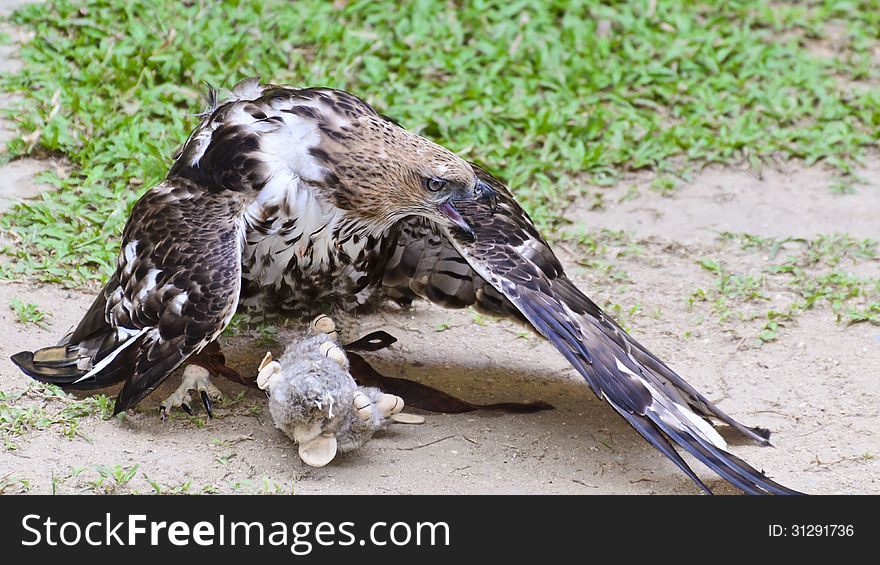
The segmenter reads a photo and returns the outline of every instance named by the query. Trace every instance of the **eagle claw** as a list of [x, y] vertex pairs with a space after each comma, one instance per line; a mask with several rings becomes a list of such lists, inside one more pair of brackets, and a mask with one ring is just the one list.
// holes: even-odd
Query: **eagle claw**
[[194, 415], [190, 390], [196, 390], [209, 418], [213, 418], [213, 401], [222, 398], [222, 393], [210, 381], [210, 372], [202, 366], [190, 364], [184, 370], [182, 382], [178, 389], [162, 402], [160, 406], [160, 417], [164, 422], [173, 408], [178, 407], [190, 416]]
[[200, 390], [200, 396], [202, 403], [209, 418], [213, 418], [213, 412], [212, 401], [209, 394], [208, 394], [207, 390]]

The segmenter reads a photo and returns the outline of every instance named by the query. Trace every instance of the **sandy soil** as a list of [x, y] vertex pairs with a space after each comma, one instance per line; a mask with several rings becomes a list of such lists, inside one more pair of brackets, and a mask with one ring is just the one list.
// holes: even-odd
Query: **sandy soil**
[[[35, 197], [41, 190], [49, 187], [34, 181], [34, 174], [49, 168], [49, 164], [33, 159], [20, 159], [4, 166], [0, 175], [0, 210], [7, 208], [15, 198]], [[21, 31], [0, 21], [0, 33], [4, 33], [13, 39], [13, 43], [0, 46], [0, 73], [17, 72], [21, 67], [21, 61], [16, 57], [17, 49], [17, 43], [28, 40]], [[0, 118], [0, 148], [15, 137], [14, 129], [11, 124]], [[26, 3], [19, 0], [0, 0], [0, 16], [5, 16], [13, 12], [15, 8]], [[0, 93], [0, 108], [11, 108], [15, 103], [14, 97], [4, 93]]]
[[[426, 425], [396, 426], [357, 452], [341, 457], [325, 469], [309, 469], [299, 461], [288, 439], [273, 428], [259, 394], [250, 391], [242, 402], [218, 410], [219, 417], [200, 428], [188, 417], [160, 423], [155, 406], [177, 383], [167, 384], [124, 420], [83, 419], [80, 437], [71, 440], [52, 429], [24, 433], [16, 450], [0, 453], [0, 475], [28, 479], [36, 492], [50, 491], [53, 475], [61, 478], [84, 466], [88, 471], [60, 482], [59, 492], [93, 491], [94, 465], [140, 465], [139, 470], [170, 489], [192, 480], [192, 491], [209, 485], [223, 491], [294, 490], [299, 493], [696, 493], [696, 489], [669, 463], [596, 398], [551, 347], [536, 338], [518, 337], [519, 328], [506, 322], [476, 323], [472, 313], [420, 305], [408, 312], [392, 310], [358, 319], [357, 332], [385, 329], [401, 339], [392, 349], [371, 356], [388, 375], [407, 375], [477, 402], [544, 400], [556, 407], [553, 411], [531, 415], [506, 415], [484, 412], [461, 415], [427, 414]], [[648, 194], [630, 203], [571, 215], [593, 227], [627, 227], [642, 236], [643, 254], [617, 261], [635, 284], [613, 285], [588, 272], [580, 273], [577, 281], [601, 303], [612, 300], [627, 307], [638, 303], [647, 314], [629, 318], [633, 333], [729, 413], [750, 424], [774, 429], [775, 448], [735, 446], [736, 453], [787, 485], [812, 493], [880, 493], [880, 468], [876, 459], [879, 429], [877, 381], [880, 367], [880, 329], [871, 325], [840, 326], [826, 307], [807, 312], [783, 331], [778, 341], [760, 347], [688, 309], [687, 297], [694, 288], [711, 286], [709, 275], [696, 264], [697, 258], [719, 250], [715, 238], [719, 231], [739, 226], [757, 234], [813, 235], [830, 228], [880, 238], [880, 230], [842, 214], [840, 224], [829, 224], [827, 210], [848, 203], [852, 210], [876, 210], [879, 186], [867, 186], [854, 196], [830, 195], [822, 171], [793, 169], [758, 179], [752, 172], [707, 171], [671, 199]], [[29, 383], [7, 360], [11, 353], [52, 343], [77, 321], [92, 299], [89, 294], [8, 282], [0, 286], [0, 305], [17, 296], [53, 313], [50, 331], [16, 323], [10, 310], [0, 310], [0, 372], [5, 392], [25, 389]], [[231, 364], [243, 372], [252, 372], [267, 347], [247, 338], [226, 340]], [[798, 221], [768, 223], [764, 230], [758, 215], [744, 215], [741, 202], [762, 202], [762, 214]], [[122, 490], [151, 490], [140, 474]], [[705, 469], [703, 475], [721, 492], [734, 492]], [[786, 198], [768, 197], [788, 184], [799, 187]], [[766, 261], [762, 254], [741, 254], [740, 263]], [[218, 383], [230, 398], [239, 392], [233, 384]], [[23, 406], [47, 401], [24, 398]], [[57, 410], [58, 401], [48, 401], [47, 410]]]
[[[427, 422], [419, 426], [394, 426], [357, 452], [341, 456], [325, 469], [311, 469], [300, 462], [290, 441], [273, 427], [260, 392], [247, 391], [241, 401], [217, 408], [218, 419], [207, 421], [179, 416], [164, 423], [157, 418], [157, 403], [178, 385], [176, 375], [125, 419], [82, 418], [77, 436], [68, 440], [52, 425], [14, 437], [17, 449], [0, 451], [0, 480], [23, 479], [37, 492], [73, 493], [114, 490], [108, 481], [99, 486], [95, 465], [139, 466], [137, 475], [118, 492], [152, 492], [147, 476], [166, 492], [188, 488], [188, 492], [404, 493], [689, 494], [699, 490], [589, 390], [580, 378], [550, 346], [535, 337], [520, 337], [520, 328], [506, 322], [477, 323], [471, 311], [449, 311], [420, 303], [411, 311], [390, 310], [358, 319], [353, 334], [382, 328], [400, 339], [394, 347], [369, 357], [387, 374], [411, 377], [476, 402], [545, 400], [556, 409], [528, 416], [478, 412], [461, 415], [425, 414]], [[575, 206], [567, 215], [578, 226], [628, 230], [642, 247], [641, 253], [614, 259], [615, 266], [629, 273], [629, 284], [613, 283], [594, 270], [571, 268], [580, 286], [599, 303], [639, 304], [643, 313], [626, 317], [633, 334], [735, 418], [773, 429], [775, 449], [736, 444], [734, 452], [787, 486], [813, 493], [880, 493], [878, 382], [880, 375], [880, 327], [867, 325], [840, 326], [825, 306], [808, 312], [789, 325], [776, 342], [759, 347], [733, 324], [723, 325], [686, 305], [694, 288], [711, 286], [711, 276], [696, 263], [701, 256], [725, 254], [743, 270], [759, 269], [768, 257], [718, 246], [717, 236], [727, 230], [765, 236], [811, 236], [838, 231], [879, 240], [880, 161], [874, 161], [860, 174], [871, 181], [854, 195], [841, 196], [830, 193], [831, 175], [822, 169], [793, 166], [758, 174], [729, 168], [707, 170], [666, 198], [648, 189], [652, 177], [640, 174], [602, 191], [607, 205], [598, 211]], [[76, 322], [92, 300], [92, 293], [0, 281], [0, 389], [7, 393], [26, 390], [30, 383], [8, 360], [12, 353], [53, 343]], [[239, 336], [225, 341], [230, 365], [248, 374], [256, 367], [267, 346]], [[52, 314], [50, 330], [21, 325], [6, 306], [13, 297], [30, 302]], [[64, 402], [25, 394], [15, 406], [41, 408], [56, 414]], [[738, 492], [701, 466], [698, 472], [720, 493]], [[559, 250], [566, 264], [574, 266], [579, 256], [563, 245]], [[880, 276], [880, 263], [860, 265], [862, 275]], [[220, 381], [226, 397], [235, 398], [242, 389]], [[636, 198], [617, 203], [634, 185], [640, 189]], [[0, 178], [10, 179], [10, 168], [2, 168]], [[298, 328], [281, 332], [281, 343]], [[21, 491], [20, 484], [7, 486], [7, 492]], [[270, 347], [279, 354], [284, 345]]]

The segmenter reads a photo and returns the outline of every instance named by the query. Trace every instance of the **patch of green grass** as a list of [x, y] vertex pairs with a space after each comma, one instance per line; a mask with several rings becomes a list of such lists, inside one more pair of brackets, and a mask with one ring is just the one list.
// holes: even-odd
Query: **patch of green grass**
[[30, 480], [19, 478], [14, 475], [9, 474], [0, 478], [0, 495], [4, 494], [23, 493], [28, 492], [32, 487]]
[[[80, 481], [80, 487], [102, 494], [119, 494], [123, 493], [142, 494], [137, 486], [145, 482], [149, 487], [148, 492], [159, 495], [172, 495], [189, 494], [193, 487], [192, 480], [174, 484], [164, 484], [152, 478], [142, 471], [140, 473], [141, 482], [136, 475], [140, 469], [139, 463], [130, 466], [116, 465], [97, 465], [89, 468], [84, 467], [73, 469], [65, 476], [64, 480], [85, 475], [85, 481]], [[207, 493], [214, 493], [218, 491], [211, 485], [205, 485], [200, 491]]]
[[[869, 322], [880, 326], [880, 301], [875, 301], [869, 303], [862, 307], [846, 307], [843, 313], [844, 319], [851, 323]], [[880, 288], [878, 288], [876, 293], [880, 294]]]
[[490, 318], [480, 313], [475, 310], [472, 310], [472, 315], [473, 323], [479, 326], [484, 327], [488, 326], [490, 322]]
[[[139, 463], [130, 466], [112, 465], [114, 466], [102, 465], [95, 466], [89, 469], [81, 468], [74, 471], [76, 476], [86, 471], [94, 471], [98, 476], [87, 481], [85, 485], [88, 489], [98, 493], [113, 494], [124, 492], [135, 494], [140, 494], [135, 482], [137, 472], [140, 468]], [[141, 470], [141, 479], [146, 482], [153, 494], [162, 495], [173, 495], [188, 494], [193, 486], [193, 481], [188, 481], [171, 485], [163, 484], [149, 476]]]
[[625, 231], [619, 230], [612, 230], [605, 228], [594, 230], [579, 227], [574, 229], [567, 229], [562, 232], [566, 241], [574, 243], [578, 246], [579, 255], [585, 255], [589, 257], [604, 258], [612, 251], [618, 256], [637, 254], [641, 249]]
[[89, 487], [96, 492], [107, 494], [115, 494], [128, 485], [128, 484], [135, 476], [139, 468], [139, 464], [135, 464], [127, 467], [119, 465], [97, 465], [92, 468], [99, 475], [89, 482]]
[[33, 324], [43, 329], [49, 329], [48, 323], [46, 322], [47, 314], [41, 311], [36, 304], [29, 303], [25, 303], [16, 298], [10, 301], [9, 305], [15, 314], [19, 323], [28, 324]]
[[[136, 197], [163, 178], [174, 150], [193, 127], [202, 82], [228, 87], [241, 78], [257, 75], [279, 83], [331, 86], [351, 90], [410, 127], [503, 175], [541, 227], [551, 227], [588, 182], [607, 185], [623, 171], [650, 168], [675, 176], [706, 163], [748, 161], [758, 168], [770, 157], [797, 158], [809, 164], [823, 159], [846, 179], [867, 148], [877, 144], [880, 120], [880, 92], [874, 85], [880, 74], [872, 58], [878, 43], [880, 1], [774, 3], [735, 0], [724, 3], [688, 0], [613, 2], [589, 0], [535, 2], [500, 0], [443, 3], [424, 0], [403, 3], [254, 0], [179, 3], [171, 1], [54, 0], [21, 8], [11, 20], [35, 36], [21, 52], [26, 65], [20, 74], [3, 77], [2, 88], [25, 96], [13, 117], [22, 135], [10, 144], [11, 157], [32, 153], [64, 155], [71, 167], [69, 173], [44, 175], [58, 190], [16, 207], [0, 221], [17, 242], [3, 250], [14, 259], [0, 274], [77, 285], [107, 278], [116, 257], [118, 235]], [[831, 53], [813, 48], [818, 42], [833, 47]]]
[[677, 187], [677, 183], [675, 179], [667, 176], [661, 176], [651, 180], [650, 189], [665, 197], [671, 197], [674, 193]]
[[535, 336], [533, 332], [523, 329], [519, 328], [505, 328], [506, 331], [514, 335], [518, 338], [530, 341], [534, 340]]
[[775, 258], [781, 253], [792, 250], [796, 253], [786, 260], [794, 266], [835, 266], [845, 259], [855, 262], [878, 259], [877, 241], [870, 239], [858, 239], [844, 233], [837, 233], [820, 235], [812, 240], [791, 237], [783, 238], [764, 237], [743, 233], [723, 232], [719, 238], [722, 243], [732, 243], [747, 251], [757, 250], [768, 252], [771, 258]]
[[208, 417], [204, 416], [188, 416], [187, 419], [188, 423], [193, 427], [198, 429], [204, 428], [207, 424]]
[[255, 345], [265, 347], [278, 346], [278, 328], [273, 324], [267, 324], [265, 323], [258, 325], [257, 329], [258, 337], [255, 342]]
[[255, 338], [255, 345], [269, 347], [278, 346], [278, 337], [279, 327], [283, 326], [285, 322], [283, 318], [276, 316], [267, 316], [262, 313], [256, 314], [245, 312], [238, 312], [233, 317], [230, 323], [224, 331], [222, 335], [225, 337], [242, 336], [247, 336]]
[[566, 243], [573, 243], [577, 246], [575, 263], [580, 267], [587, 269], [592, 276], [597, 276], [605, 281], [618, 283], [628, 281], [629, 274], [618, 266], [616, 259], [641, 255], [644, 250], [640, 244], [624, 231], [606, 229], [594, 230], [586, 229], [582, 227], [573, 229], [568, 227], [559, 234]]
[[[731, 317], [748, 322], [757, 321], [761, 324], [755, 331], [755, 335], [761, 343], [775, 340], [784, 326], [806, 310], [822, 306], [828, 306], [840, 323], [868, 322], [880, 325], [880, 279], [858, 275], [844, 270], [848, 267], [880, 260], [877, 242], [869, 239], [857, 239], [845, 234], [820, 235], [811, 240], [790, 238], [780, 239], [758, 237], [746, 234], [722, 234], [722, 242], [736, 244], [743, 250], [769, 254], [770, 264], [763, 266], [760, 276], [733, 274], [720, 262], [707, 258], [700, 261], [700, 266], [715, 275], [714, 287], [710, 289], [695, 289], [688, 300], [692, 307], [699, 303], [709, 304], [711, 311], [722, 323]], [[767, 303], [772, 306], [766, 311], [753, 308], [756, 303]], [[753, 306], [750, 310], [744, 310], [747, 305]]]
[[796, 315], [800, 312], [800, 308], [796, 305], [791, 305], [784, 311], [769, 310], [766, 314], [766, 319], [756, 336], [760, 343], [765, 343], [777, 340], [780, 329], [788, 322], [794, 320]]
[[146, 482], [147, 481], [153, 490], [154, 494], [163, 494], [163, 486], [157, 481], [149, 477], [146, 473], [142, 473], [142, 476]]
[[731, 304], [768, 300], [764, 288], [766, 283], [764, 277], [756, 277], [749, 275], [739, 275], [731, 273], [724, 266], [712, 259], [705, 258], [698, 262], [703, 269], [715, 274], [714, 288], [708, 291], [701, 288], [694, 290], [689, 299], [689, 303], [692, 307], [695, 301], [702, 301], [711, 302], [712, 311], [723, 321], [733, 314]]
[[54, 495], [59, 494], [60, 488], [65, 482], [67, 477], [62, 476], [60, 477], [53, 472], [50, 477], [51, 483], [51, 494]]
[[813, 240], [806, 242], [806, 249], [799, 261], [805, 266], [825, 265], [830, 267], [834, 267], [841, 263], [845, 258], [854, 262], [864, 260], [871, 260], [880, 258], [878, 254], [877, 241], [869, 239], [856, 239], [846, 234], [832, 234], [820, 236]]
[[265, 411], [263, 404], [257, 403], [253, 403], [244, 410], [241, 415], [253, 417], [258, 417], [263, 415]]
[[627, 308], [618, 303], [613, 303], [609, 302], [604, 305], [603, 309], [623, 328], [628, 332], [632, 331], [633, 324], [636, 318], [643, 313], [641, 305], [637, 303], [631, 307]]
[[294, 495], [294, 484], [292, 481], [287, 484], [280, 484], [270, 480], [268, 477], [262, 476], [261, 483], [257, 494], [285, 494]]
[[799, 241], [805, 241], [792, 238], [781, 239], [769, 237], [765, 237], [744, 233], [722, 232], [719, 237], [720, 242], [738, 245], [741, 249], [749, 251], [767, 251], [771, 257], [775, 257], [783, 245], [790, 242]]
[[221, 466], [225, 466], [229, 464], [230, 460], [237, 457], [237, 453], [231, 451], [215, 457], [215, 461], [221, 465]]
[[187, 481], [173, 485], [169, 485], [163, 492], [156, 494], [182, 495], [189, 494], [193, 486], [193, 482], [191, 481]]
[[89, 441], [80, 431], [81, 422], [85, 417], [96, 416], [106, 419], [112, 415], [113, 400], [102, 394], [91, 396], [78, 401], [54, 385], [35, 383], [24, 391], [9, 393], [0, 391], [0, 440], [8, 451], [18, 448], [17, 441], [30, 432], [51, 429], [56, 429], [67, 438], [79, 436]]
[[640, 193], [639, 189], [637, 185], [632, 185], [628, 187], [627, 192], [618, 199], [618, 203], [623, 203], [638, 198]]

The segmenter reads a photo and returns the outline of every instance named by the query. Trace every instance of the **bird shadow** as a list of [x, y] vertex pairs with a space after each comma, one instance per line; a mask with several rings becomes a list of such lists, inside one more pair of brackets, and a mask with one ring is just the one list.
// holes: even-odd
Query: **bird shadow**
[[[407, 361], [396, 351], [394, 355], [370, 354], [368, 358], [371, 364], [384, 375], [409, 379], [435, 388], [475, 404], [544, 401], [554, 409], [535, 413], [512, 413], [483, 409], [463, 413], [443, 415], [444, 423], [466, 435], [472, 430], [489, 428], [500, 419], [516, 422], [515, 428], [528, 436], [552, 443], [564, 435], [580, 438], [578, 442], [564, 441], [574, 449], [583, 449], [585, 457], [597, 457], [595, 451], [608, 453], [612, 457], [625, 456], [628, 465], [638, 468], [656, 468], [657, 453], [605, 402], [596, 397], [585, 381], [566, 372], [538, 366], [526, 368], [495, 363], [477, 368], [462, 362]], [[179, 369], [139, 405], [137, 412], [143, 415], [155, 415], [155, 423], [145, 418], [135, 418], [127, 424], [137, 433], [151, 433], [159, 425], [158, 408], [161, 401], [175, 390], [180, 382]], [[230, 367], [245, 375], [256, 369], [267, 348], [245, 342], [225, 348]], [[265, 400], [265, 392], [220, 379], [213, 379], [226, 398], [257, 405]], [[671, 462], [667, 476], [655, 474], [651, 480], [659, 492], [681, 491], [681, 479]], [[333, 466], [355, 468], [372, 464], [369, 460], [350, 454], [341, 454]], [[162, 435], [183, 436], [189, 434], [189, 425], [162, 426]], [[721, 426], [720, 431], [731, 443], [749, 443], [727, 426]], [[384, 432], [384, 437], [402, 440], [407, 436], [393, 428]], [[271, 419], [266, 415], [259, 419], [259, 428], [271, 427]], [[121, 388], [116, 386], [100, 391], [112, 396]], [[712, 481], [710, 485], [725, 492], [725, 483]], [[78, 391], [73, 394], [81, 398], [91, 395], [89, 391]], [[281, 435], [277, 430], [265, 429], [267, 434]], [[224, 419], [224, 404], [220, 404], [218, 412]], [[407, 408], [412, 411], [430, 416], [430, 412]], [[197, 415], [204, 416], [200, 406]]]

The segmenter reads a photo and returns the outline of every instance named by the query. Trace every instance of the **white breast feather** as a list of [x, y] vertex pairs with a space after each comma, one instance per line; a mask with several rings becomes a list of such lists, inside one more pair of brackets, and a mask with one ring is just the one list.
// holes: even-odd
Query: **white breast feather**
[[318, 145], [321, 139], [317, 124], [313, 121], [305, 119], [290, 113], [279, 113], [275, 114], [284, 120], [284, 126], [276, 126], [272, 132], [260, 137], [260, 149], [263, 158], [273, 171], [278, 171], [280, 175], [286, 172], [293, 176], [297, 176], [303, 179], [315, 181], [322, 179], [326, 171], [308, 151]]

